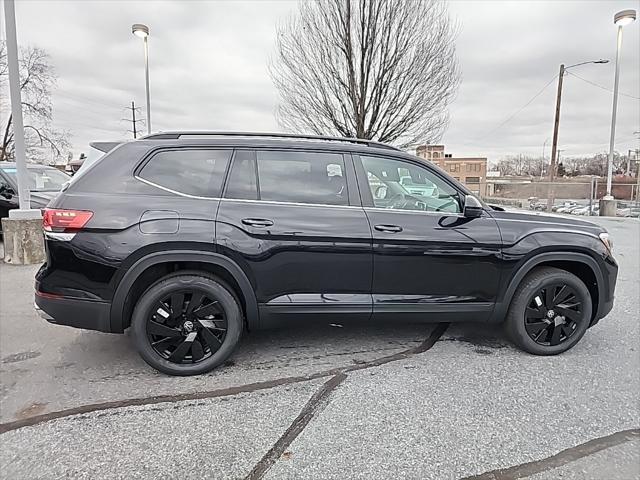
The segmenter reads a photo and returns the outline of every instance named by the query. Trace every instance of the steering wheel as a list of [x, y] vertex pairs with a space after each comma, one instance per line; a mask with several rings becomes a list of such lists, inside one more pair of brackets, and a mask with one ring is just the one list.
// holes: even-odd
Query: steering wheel
[[393, 195], [389, 201], [389, 208], [395, 209], [414, 210], [426, 210], [426, 204], [415, 197], [402, 193], [398, 193]]

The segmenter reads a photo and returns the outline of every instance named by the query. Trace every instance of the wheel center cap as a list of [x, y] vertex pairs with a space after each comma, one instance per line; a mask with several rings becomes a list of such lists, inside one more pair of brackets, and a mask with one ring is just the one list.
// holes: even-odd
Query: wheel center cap
[[182, 325], [185, 332], [189, 333], [193, 331], [194, 325], [192, 321], [187, 320]]
[[546, 314], [549, 319], [553, 319], [555, 316], [555, 311], [553, 310], [548, 310], [547, 314]]

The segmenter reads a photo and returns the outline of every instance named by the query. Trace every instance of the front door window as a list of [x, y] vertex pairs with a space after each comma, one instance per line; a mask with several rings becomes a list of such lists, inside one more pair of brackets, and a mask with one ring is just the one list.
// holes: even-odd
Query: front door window
[[435, 212], [446, 212], [457, 213], [461, 212], [460, 196], [454, 188], [428, 169], [400, 160], [369, 156], [360, 156], [366, 173], [375, 208], [383, 208], [405, 210], [417, 210]]

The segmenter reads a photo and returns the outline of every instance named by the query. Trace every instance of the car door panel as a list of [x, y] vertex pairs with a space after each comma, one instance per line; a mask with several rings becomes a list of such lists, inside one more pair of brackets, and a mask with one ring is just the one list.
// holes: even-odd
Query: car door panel
[[[374, 318], [396, 318], [400, 315], [426, 320], [486, 320], [495, 302], [499, 282], [500, 234], [495, 220], [486, 212], [479, 218], [465, 218], [460, 212], [437, 212], [374, 207], [370, 204], [364, 208], [372, 228], [374, 263], [374, 276], [372, 293]], [[357, 164], [358, 175], [368, 175], [361, 163]], [[439, 199], [441, 205], [446, 205], [447, 201]]]
[[[305, 319], [334, 317], [349, 313], [351, 317], [368, 319], [371, 314], [371, 287], [372, 269], [371, 234], [367, 217], [360, 205], [343, 205], [312, 204], [263, 200], [223, 198], [217, 216], [217, 235], [219, 251], [235, 260], [247, 273], [254, 287], [260, 308], [261, 323], [276, 323], [275, 315], [302, 318], [299, 314], [306, 311]], [[348, 155], [345, 162], [352, 162]], [[282, 188], [288, 188], [284, 182]]]
[[498, 259], [501, 250], [497, 241], [497, 225], [491, 217], [468, 219], [455, 215], [437, 215], [399, 211], [389, 212], [365, 209], [371, 224], [392, 223], [402, 227], [402, 231], [397, 233], [380, 232], [373, 229], [374, 273], [373, 299], [375, 313], [392, 312], [397, 309], [411, 313], [433, 313], [438, 317], [449, 310], [453, 316], [478, 310], [478, 319], [484, 320], [495, 300], [499, 280]]

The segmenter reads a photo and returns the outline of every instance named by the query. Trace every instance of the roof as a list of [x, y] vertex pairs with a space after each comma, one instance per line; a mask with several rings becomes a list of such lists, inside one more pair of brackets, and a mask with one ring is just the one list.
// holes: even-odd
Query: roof
[[287, 133], [255, 132], [213, 131], [172, 131], [152, 134], [141, 138], [141, 140], [196, 140], [221, 139], [226, 138], [254, 140], [276, 139], [282, 141], [301, 141], [324, 142], [331, 142], [353, 144], [370, 147], [400, 151], [398, 148], [387, 144], [371, 140], [365, 139], [346, 137], [338, 137], [314, 135], [292, 134]]

